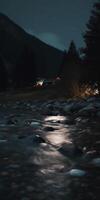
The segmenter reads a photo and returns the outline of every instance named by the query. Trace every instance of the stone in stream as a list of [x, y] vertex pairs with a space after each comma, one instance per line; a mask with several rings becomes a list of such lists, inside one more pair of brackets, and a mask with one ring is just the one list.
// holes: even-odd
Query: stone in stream
[[79, 111], [77, 114], [79, 116], [89, 117], [90, 116], [95, 116], [97, 112], [97, 111], [92, 103], [91, 104], [87, 104], [85, 107], [80, 110]]
[[40, 124], [39, 122], [34, 122], [34, 121], [30, 123], [31, 127], [36, 128], [37, 128], [41, 125]]
[[52, 127], [48, 126], [44, 128], [44, 131], [52, 131], [56, 130]]
[[0, 143], [4, 143], [8, 141], [7, 140], [1, 139], [0, 138]]
[[82, 159], [85, 161], [89, 162], [97, 156], [97, 151], [95, 150], [92, 150], [85, 152], [85, 154], [84, 154]]
[[33, 142], [40, 143], [45, 143], [47, 142], [43, 139], [45, 138], [40, 137], [42, 136], [37, 135], [33, 138]]
[[100, 167], [100, 157], [92, 159], [91, 163], [95, 166], [98, 167]]
[[27, 191], [31, 192], [34, 191], [34, 187], [30, 185], [26, 187]]
[[8, 125], [14, 125], [18, 122], [17, 119], [8, 119], [7, 124]]
[[0, 175], [4, 176], [8, 176], [10, 174], [6, 171], [4, 171], [0, 173], [2, 174]]
[[10, 168], [14, 168], [15, 169], [20, 168], [20, 165], [18, 164], [11, 164], [7, 167]]
[[67, 157], [67, 156], [71, 158], [74, 157], [79, 157], [83, 155], [83, 150], [79, 147], [78, 147], [71, 142], [70, 143], [66, 143], [61, 146], [58, 150], [60, 153]]
[[79, 169], [71, 169], [71, 170], [67, 172], [67, 174], [75, 177], [81, 177], [85, 175], [86, 175], [86, 171]]
[[19, 134], [18, 139], [23, 139], [27, 137], [26, 135], [20, 135]]
[[74, 103], [69, 103], [71, 104], [66, 104], [64, 108], [63, 109], [64, 112], [67, 113], [71, 111], [73, 104]]

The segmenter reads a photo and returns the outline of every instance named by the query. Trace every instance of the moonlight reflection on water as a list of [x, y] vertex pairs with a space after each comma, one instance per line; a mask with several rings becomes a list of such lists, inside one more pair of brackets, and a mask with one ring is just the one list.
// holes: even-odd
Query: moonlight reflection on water
[[48, 141], [53, 145], [60, 146], [64, 143], [71, 143], [71, 138], [69, 138], [70, 132], [69, 126], [63, 123], [66, 121], [66, 117], [64, 116], [56, 115], [58, 116], [47, 116], [44, 120], [44, 127], [48, 126], [48, 125], [52, 127], [53, 128], [55, 129], [52, 131], [48, 131], [48, 133], [45, 133], [45, 137], [47, 140]]
[[57, 115], [55, 116], [47, 116], [44, 120], [44, 121], [53, 122], [60, 122], [58, 121], [62, 122], [66, 120], [66, 117], [64, 116]]
[[[9, 117], [7, 115], [11, 112], [11, 108], [7, 107], [2, 108], [0, 113], [1, 118], [0, 125], [0, 159], [1, 163], [0, 170], [0, 181], [2, 185], [0, 183], [0, 195], [2, 199], [12, 199], [19, 200], [17, 199], [42, 200], [49, 200], [56, 199], [54, 200], [70, 199], [70, 200], [74, 199], [81, 200], [87, 199], [95, 200], [97, 195], [99, 192], [99, 184], [100, 180], [99, 175], [100, 171], [99, 168], [100, 156], [94, 155], [93, 151], [97, 151], [99, 148], [99, 124], [100, 100], [98, 99], [97, 103], [90, 99], [86, 100], [81, 103], [77, 101], [73, 102], [76, 107], [81, 105], [81, 108], [71, 115], [67, 115], [67, 110], [66, 112], [66, 116], [59, 115], [49, 116], [43, 115], [41, 107], [40, 108], [40, 112], [38, 112], [38, 108], [37, 104], [33, 105], [30, 104], [35, 109], [34, 112], [29, 108], [29, 103], [26, 110], [26, 104], [24, 104], [24, 112], [23, 109], [23, 104], [14, 105], [12, 110], [13, 116]], [[72, 155], [73, 151], [74, 142], [80, 146], [78, 147], [87, 148], [83, 150], [89, 151], [81, 158]], [[43, 101], [41, 105], [43, 109], [44, 107]], [[91, 150], [93, 154], [93, 159], [91, 156]], [[60, 104], [65, 108], [65, 103], [64, 105]], [[23, 114], [19, 114], [22, 110]], [[57, 113], [60, 112], [57, 108]], [[86, 116], [83, 116], [85, 112]], [[10, 120], [10, 124], [8, 123]]]

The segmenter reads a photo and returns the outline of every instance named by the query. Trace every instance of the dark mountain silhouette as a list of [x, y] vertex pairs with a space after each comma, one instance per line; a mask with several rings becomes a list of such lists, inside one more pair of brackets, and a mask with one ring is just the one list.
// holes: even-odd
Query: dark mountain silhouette
[[20, 56], [20, 57], [16, 63], [16, 65], [13, 71], [12, 72], [12, 84], [14, 87], [15, 88], [21, 88], [30, 86], [34, 86], [33, 85], [36, 81], [36, 72], [34, 60], [34, 56], [32, 50], [26, 46], [24, 46], [22, 53]]
[[23, 51], [24, 46], [30, 49], [31, 49], [34, 59], [34, 63], [36, 70], [36, 72], [37, 76], [46, 77], [55, 77], [57, 73], [60, 66], [63, 54], [63, 52], [57, 49], [46, 44], [35, 37], [27, 33], [21, 28], [6, 16], [4, 14], [0, 14], [0, 52], [5, 61], [5, 63], [9, 73], [10, 74], [12, 70], [16, 65], [17, 62], [18, 64], [21, 55]]
[[3, 61], [1, 54], [0, 56], [0, 92], [3, 91], [5, 91], [7, 89], [8, 81], [7, 77], [8, 77], [7, 73], [4, 62]]

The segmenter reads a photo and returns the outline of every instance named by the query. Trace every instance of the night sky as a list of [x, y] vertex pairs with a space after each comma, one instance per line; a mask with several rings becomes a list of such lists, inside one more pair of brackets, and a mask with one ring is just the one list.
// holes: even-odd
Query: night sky
[[30, 33], [36, 36], [47, 43], [60, 49], [68, 49], [69, 44], [72, 39], [75, 41], [76, 45], [78, 48], [83, 46], [84, 45], [82, 35], [86, 29], [85, 25], [88, 21], [91, 11], [93, 5], [96, 0], [0, 0], [0, 12], [1, 12], [7, 15], [14, 21], [23, 28]]

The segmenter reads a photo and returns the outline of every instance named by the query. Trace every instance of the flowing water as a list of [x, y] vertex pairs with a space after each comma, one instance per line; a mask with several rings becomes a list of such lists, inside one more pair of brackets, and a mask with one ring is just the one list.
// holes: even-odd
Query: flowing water
[[[98, 197], [99, 191], [99, 184], [100, 179], [99, 172], [100, 168], [98, 166], [94, 167], [89, 163], [83, 160], [82, 159], [82, 154], [80, 157], [74, 156], [69, 156], [64, 152], [59, 149], [64, 145], [69, 145], [69, 146], [73, 144], [73, 139], [72, 135], [77, 133], [76, 125], [70, 122], [69, 116], [60, 114], [58, 115], [43, 115], [35, 110], [21, 108], [23, 107], [19, 105], [19, 107], [11, 109], [11, 107], [4, 108], [1, 109], [0, 122], [0, 200], [54, 200], [75, 200], [73, 199], [82, 200], [96, 200], [100, 198]], [[76, 176], [71, 169], [78, 169], [84, 173], [78, 173]], [[70, 123], [67, 123], [68, 119]]]

